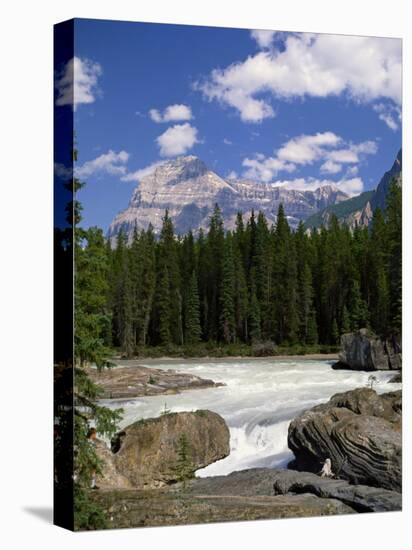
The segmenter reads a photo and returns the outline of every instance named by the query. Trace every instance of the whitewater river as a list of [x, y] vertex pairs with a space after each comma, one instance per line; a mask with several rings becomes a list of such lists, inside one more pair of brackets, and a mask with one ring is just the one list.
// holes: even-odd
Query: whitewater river
[[[161, 360], [144, 364], [145, 366], [186, 372], [226, 384], [222, 387], [187, 391], [180, 394], [138, 398], [130, 400], [105, 400], [104, 404], [112, 408], [121, 407], [125, 410], [121, 428], [143, 418], [159, 416], [165, 406], [173, 412], [190, 411], [198, 409], [208, 409], [219, 413], [229, 426], [231, 451], [228, 457], [196, 472], [199, 477], [213, 476], [253, 467], [284, 467], [293, 457], [287, 446], [287, 431], [290, 421], [305, 409], [326, 401], [335, 393], [367, 385], [370, 373], [331, 369], [333, 361], [317, 360], [219, 359], [215, 360], [189, 360], [173, 361]], [[373, 373], [378, 380], [374, 387], [379, 393], [399, 389], [400, 385], [387, 383], [395, 373], [380, 371]]]

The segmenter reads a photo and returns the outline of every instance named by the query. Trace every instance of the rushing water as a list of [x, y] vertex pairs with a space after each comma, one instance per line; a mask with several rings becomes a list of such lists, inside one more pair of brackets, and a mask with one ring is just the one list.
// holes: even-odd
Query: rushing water
[[[316, 360], [223, 359], [219, 360], [153, 361], [146, 366], [186, 372], [227, 384], [221, 387], [187, 391], [180, 394], [138, 398], [130, 400], [105, 400], [105, 404], [113, 408], [121, 407], [125, 410], [121, 428], [143, 418], [159, 416], [165, 406], [173, 412], [190, 411], [198, 409], [208, 409], [219, 413], [229, 426], [231, 451], [228, 457], [197, 471], [196, 475], [202, 477], [226, 474], [238, 470], [254, 467], [284, 467], [293, 457], [287, 446], [287, 433], [289, 422], [302, 411], [315, 405], [326, 401], [335, 393], [345, 391], [368, 384], [369, 372], [342, 370], [332, 370], [330, 361]], [[401, 385], [388, 383], [394, 372], [377, 371], [373, 373], [377, 379], [375, 388], [379, 393], [398, 389]]]

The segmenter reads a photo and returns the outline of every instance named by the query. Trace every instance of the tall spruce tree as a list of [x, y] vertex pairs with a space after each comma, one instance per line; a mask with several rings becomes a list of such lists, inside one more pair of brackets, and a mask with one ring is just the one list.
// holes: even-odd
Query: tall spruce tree
[[188, 288], [187, 297], [185, 303], [185, 342], [189, 344], [194, 344], [199, 342], [201, 338], [200, 312], [198, 288], [198, 284], [195, 271], [193, 269]]
[[235, 308], [235, 280], [234, 263], [232, 237], [228, 232], [224, 244], [224, 251], [222, 269], [222, 275], [219, 295], [220, 301], [220, 326], [222, 338], [225, 343], [231, 343], [235, 341], [236, 337]]
[[392, 330], [396, 333], [400, 335], [402, 331], [402, 189], [394, 178], [390, 185], [387, 201], [386, 215], [388, 239], [389, 261], [389, 277], [390, 285], [389, 289], [390, 297], [390, 322]]

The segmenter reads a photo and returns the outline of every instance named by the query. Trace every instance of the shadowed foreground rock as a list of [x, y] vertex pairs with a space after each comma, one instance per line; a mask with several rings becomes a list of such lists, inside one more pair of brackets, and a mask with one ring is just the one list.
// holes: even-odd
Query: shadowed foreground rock
[[193, 472], [227, 456], [230, 451], [229, 442], [230, 438], [229, 429], [221, 416], [208, 410], [200, 410], [193, 412], [172, 413], [134, 423], [118, 433], [112, 441], [113, 459], [116, 470], [130, 482], [133, 487], [144, 489], [157, 488], [175, 482], [178, 476], [176, 470], [179, 448], [179, 439], [184, 433], [188, 444], [188, 450], [190, 466]]
[[360, 388], [355, 390], [333, 396], [328, 403], [317, 406], [304, 412], [290, 423], [288, 434], [288, 445], [297, 458], [289, 465], [295, 469], [318, 473], [327, 457], [331, 459], [333, 472], [341, 478], [346, 479], [355, 484], [363, 484], [401, 492], [402, 456], [401, 419], [402, 405], [401, 390], [380, 395], [370, 388]]
[[398, 511], [402, 509], [402, 495], [395, 491], [361, 485], [351, 485], [346, 480], [322, 478], [312, 473], [284, 470], [279, 471], [275, 474], [274, 489], [275, 494], [305, 494], [310, 493], [322, 498], [330, 498], [337, 499], [352, 508], [358, 512], [371, 512]]
[[277, 470], [266, 468], [257, 468], [232, 473], [226, 476], [221, 476], [197, 479], [192, 482], [188, 490], [192, 493], [206, 495], [266, 496], [281, 495], [304, 495], [311, 494], [321, 498], [332, 499], [337, 499], [358, 512], [392, 511], [401, 509], [401, 494], [397, 492], [363, 485], [352, 485], [343, 480], [326, 479], [312, 473], [289, 470]]
[[153, 526], [163, 526], [218, 522], [307, 517], [354, 513], [352, 509], [336, 500], [320, 498], [313, 495], [280, 496], [197, 495], [184, 493], [178, 494], [166, 489], [148, 491], [131, 490], [115, 491], [96, 491], [90, 494], [102, 506], [108, 518], [109, 528], [123, 528]]

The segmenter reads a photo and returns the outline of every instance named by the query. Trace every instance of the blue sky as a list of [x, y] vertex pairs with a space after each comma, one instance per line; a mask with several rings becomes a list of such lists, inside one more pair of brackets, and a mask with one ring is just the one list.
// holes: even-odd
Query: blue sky
[[[87, 183], [80, 198], [84, 206], [84, 225], [100, 225], [105, 231], [115, 215], [126, 206], [140, 177], [158, 163], [181, 154], [196, 154], [221, 176], [254, 179], [256, 183], [269, 182], [306, 189], [333, 182], [351, 195], [375, 187], [383, 172], [390, 167], [401, 144], [401, 42], [396, 39], [262, 32], [246, 30], [90, 20], [76, 20], [74, 70], [75, 126], [79, 150], [78, 173]], [[70, 109], [68, 97], [72, 97], [67, 68], [61, 68], [56, 87], [57, 106]]]

